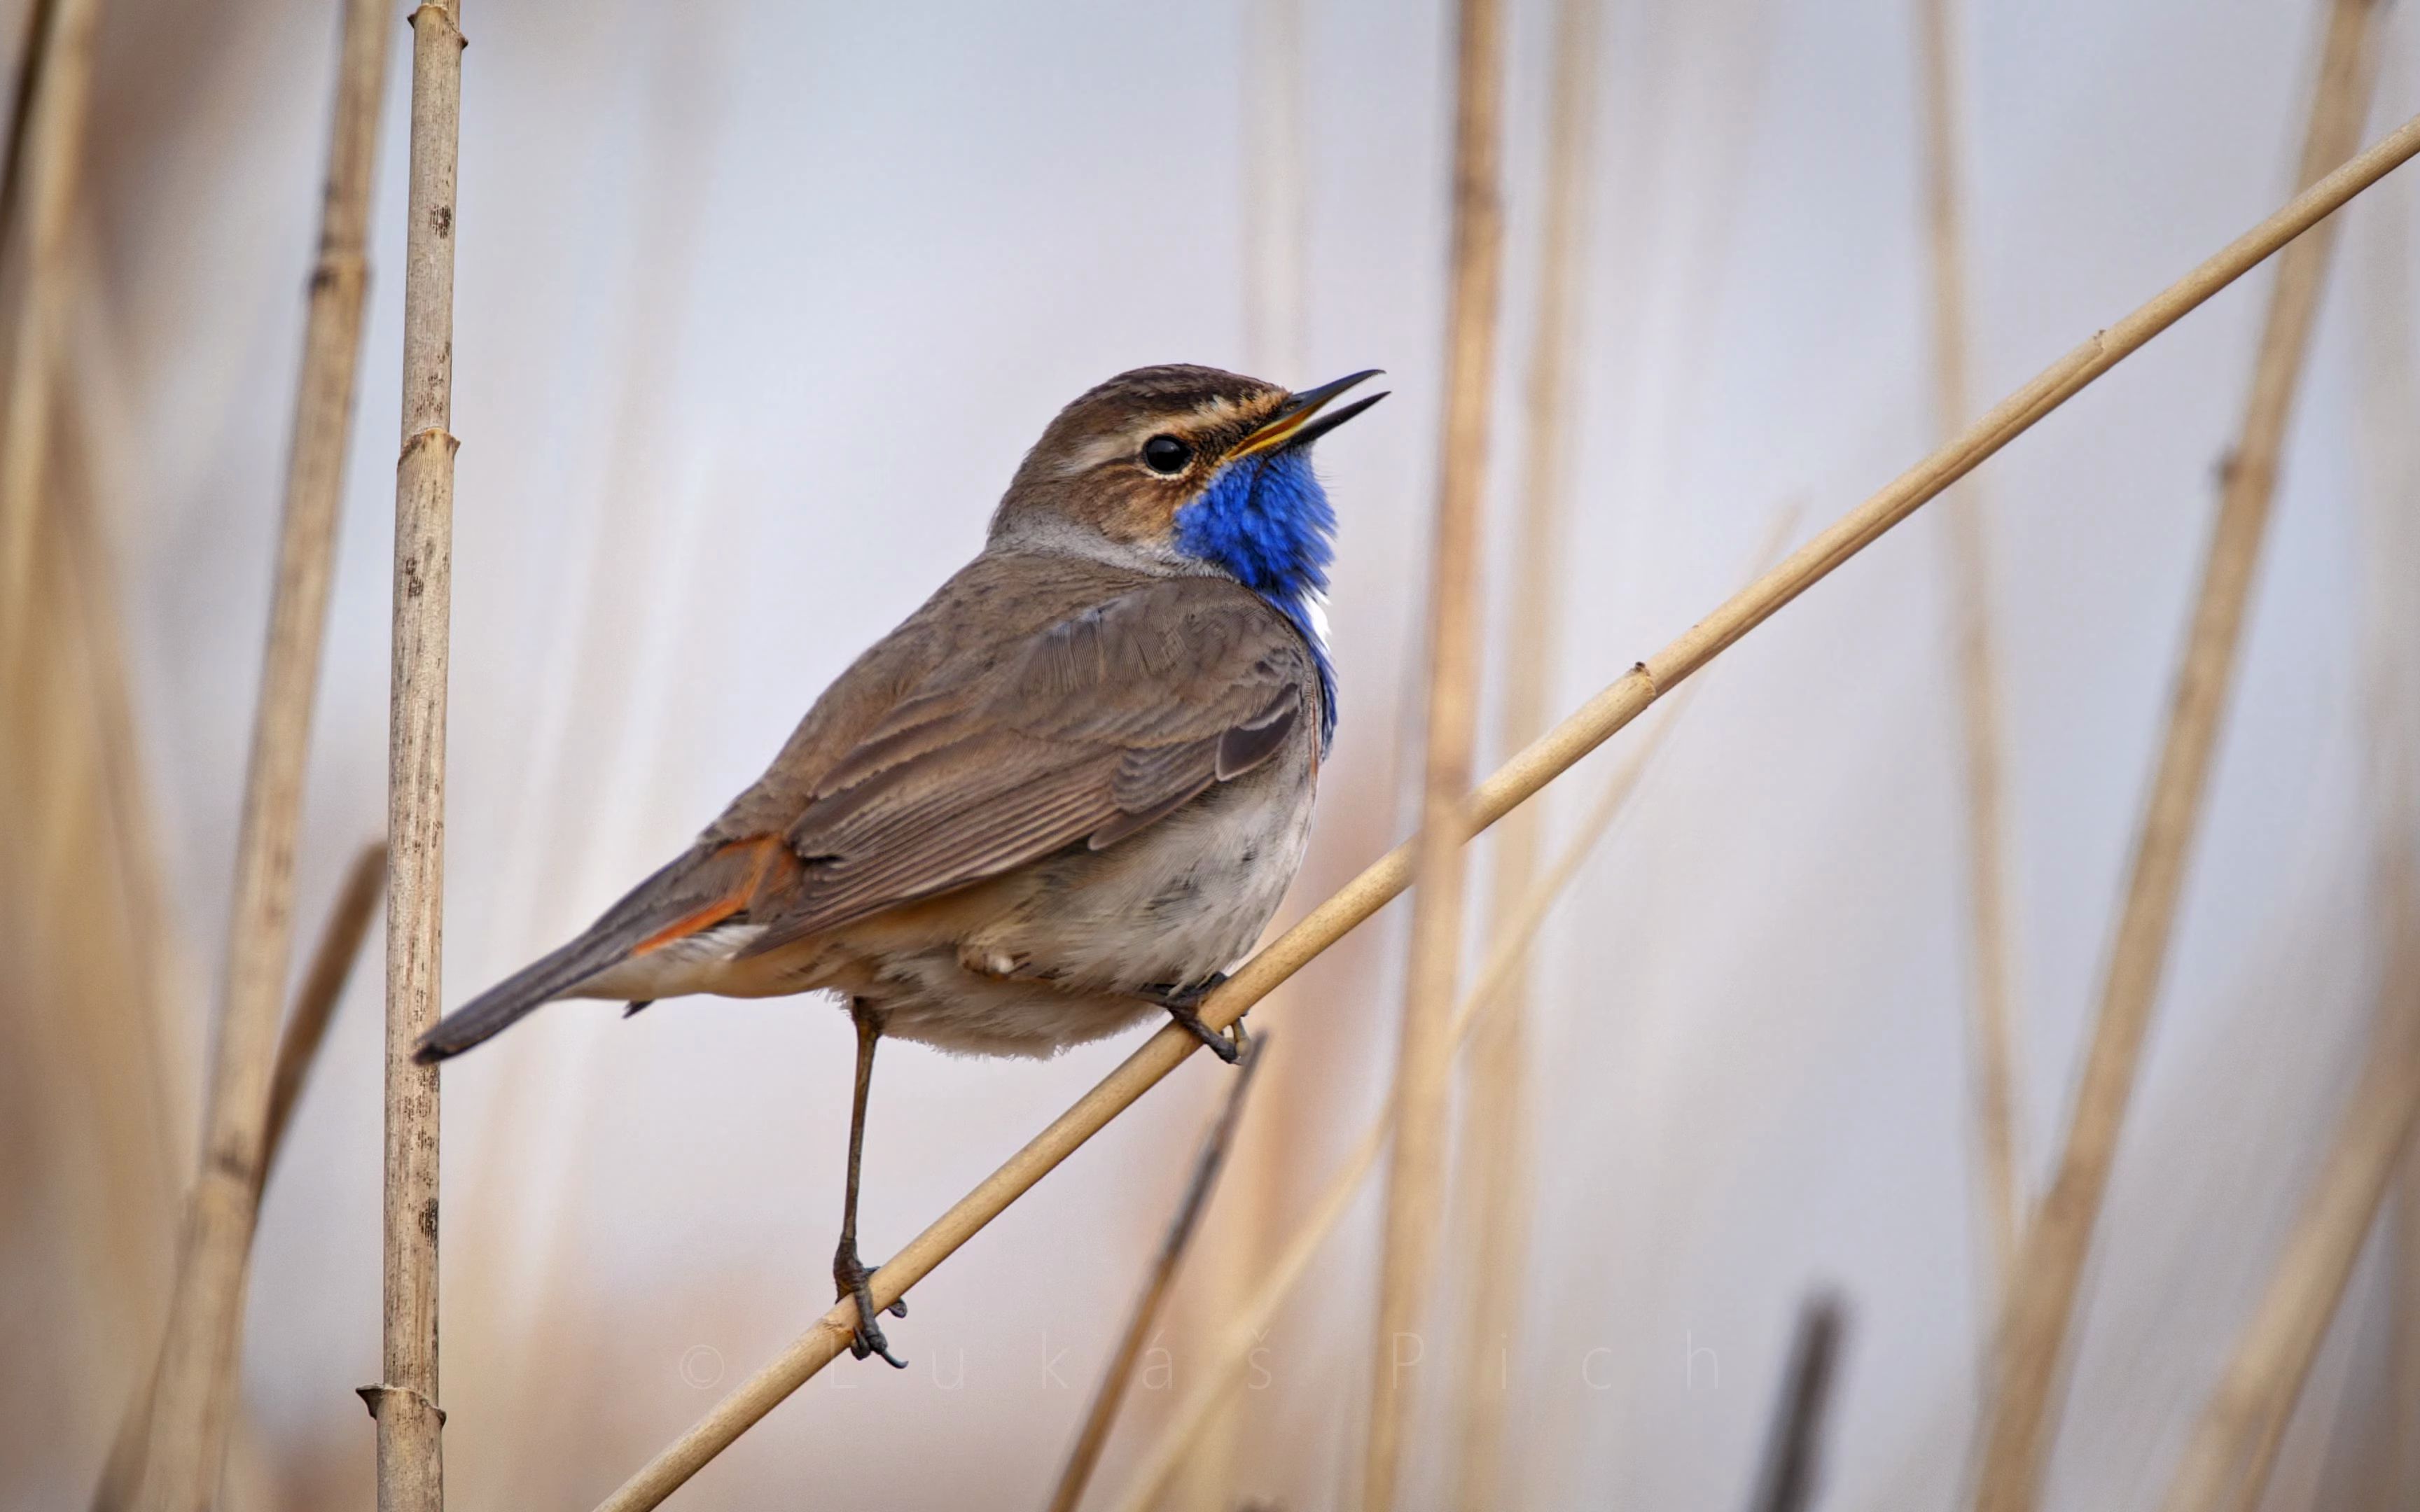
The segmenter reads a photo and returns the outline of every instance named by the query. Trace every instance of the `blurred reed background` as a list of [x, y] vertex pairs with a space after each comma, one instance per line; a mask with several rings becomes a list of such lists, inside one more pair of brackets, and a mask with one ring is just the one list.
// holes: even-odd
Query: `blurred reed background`
[[[1355, 874], [1418, 822], [1423, 614], [1444, 401], [1453, 15], [1438, 7], [1281, 0], [1231, 6], [854, 7], [472, 3], [465, 15], [453, 433], [459, 437], [444, 980], [454, 1002], [579, 925], [753, 777], [807, 701], [973, 548], [998, 490], [1057, 404], [1115, 370], [1171, 359], [1303, 382], [1383, 366], [1398, 397], [1322, 448], [1343, 520], [1332, 616], [1342, 718], [1311, 854], [1282, 923]], [[1527, 968], [1517, 1030], [1480, 1041], [1409, 1422], [1400, 1505], [1745, 1505], [1806, 1296], [1846, 1299], [1819, 1504], [1832, 1508], [1960, 1505], [1973, 1492], [1995, 1298], [2008, 1272], [1988, 1137], [1978, 1134], [1979, 972], [1963, 614], [1987, 594], [1995, 672], [2010, 1144], [2020, 1194], [2050, 1185], [2165, 717], [2223, 465], [2237, 441], [2274, 266], [2244, 279], [1750, 638], [1668, 734], [1600, 852], [1550, 918]], [[1504, 276], [1483, 509], [1481, 772], [1731, 593], [1781, 510], [1823, 524], [2295, 189], [2329, 5], [2281, 0], [1955, 4], [1944, 51], [1951, 131], [1927, 114], [1928, 0], [1519, 0], [1506, 11]], [[293, 1], [0, 0], [0, 45], [16, 78], [31, 22], [89, 64], [67, 158], [13, 167], [0, 241], [0, 1506], [87, 1505], [156, 1352], [194, 1165], [312, 267], [340, 9]], [[2152, 1506], [2167, 1496], [2362, 1086], [2390, 1124], [2420, 845], [2420, 190], [2391, 175], [2338, 218], [2146, 1055], [2076, 1307], [2041, 1504]], [[446, 1490], [457, 1508], [589, 1506], [828, 1305], [852, 1033], [818, 1000], [563, 1006], [447, 1073], [442, 1262]], [[846, 1363], [820, 1375], [678, 1494], [680, 1507], [1041, 1505], [1227, 1085], [1191, 1062], [916, 1289], [894, 1376]], [[380, 1378], [380, 991], [363, 967], [337, 1007], [262, 1207], [243, 1336], [229, 1512], [374, 1505], [373, 1434], [352, 1388]], [[1213, 1350], [1387, 1100], [1404, 992], [1399, 905], [1312, 964], [1252, 1022], [1275, 1032], [1207, 1221], [1182, 1272], [1086, 1504], [1113, 1505]], [[407, 80], [402, 6], [390, 39], [366, 334], [297, 862], [297, 980], [384, 805]], [[1383, 1202], [1372, 1183], [1271, 1330], [1233, 1402], [1195, 1442], [1163, 1504], [1342, 1505], [1360, 1488]], [[2274, 1451], [2267, 1508], [2420, 1506], [2420, 1180], [2408, 1163], [2366, 1243]], [[888, 1051], [862, 1218], [870, 1255], [902, 1243], [1133, 1047], [1090, 1046], [1042, 1067]], [[1466, 986], [1517, 877], [1551, 857], [1644, 726], [1542, 798], [1529, 859], [1481, 842], [1462, 953]], [[2420, 36], [2404, 8], [2380, 8], [2364, 46], [2377, 76], [2362, 142], [2420, 109]], [[1937, 181], [1944, 140], [1962, 224], [1962, 295], [1939, 297]]]

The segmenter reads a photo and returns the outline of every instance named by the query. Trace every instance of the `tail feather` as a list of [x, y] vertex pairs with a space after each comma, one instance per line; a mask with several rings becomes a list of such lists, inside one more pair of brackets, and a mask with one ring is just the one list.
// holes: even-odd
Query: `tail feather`
[[433, 1064], [473, 1048], [628, 954], [628, 942], [592, 931], [534, 963], [444, 1017], [416, 1045], [413, 1058], [423, 1065]]
[[768, 884], [777, 886], [798, 869], [778, 837], [759, 837], [740, 841], [699, 846], [659, 871], [612, 907], [587, 931], [446, 1016], [420, 1040], [413, 1056], [420, 1064], [434, 1064], [474, 1047], [550, 1001], [570, 995], [582, 984], [614, 965], [739, 914]]

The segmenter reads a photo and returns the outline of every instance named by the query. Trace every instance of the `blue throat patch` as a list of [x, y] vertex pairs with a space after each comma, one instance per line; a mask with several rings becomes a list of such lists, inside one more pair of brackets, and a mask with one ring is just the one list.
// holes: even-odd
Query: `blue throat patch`
[[1326, 750], [1337, 721], [1336, 675], [1311, 609], [1313, 598], [1326, 590], [1336, 515], [1312, 470], [1307, 449], [1289, 449], [1248, 457], [1219, 469], [1200, 495], [1180, 507], [1174, 516], [1175, 546], [1187, 554], [1219, 565], [1293, 621], [1311, 649], [1323, 693], [1321, 748]]

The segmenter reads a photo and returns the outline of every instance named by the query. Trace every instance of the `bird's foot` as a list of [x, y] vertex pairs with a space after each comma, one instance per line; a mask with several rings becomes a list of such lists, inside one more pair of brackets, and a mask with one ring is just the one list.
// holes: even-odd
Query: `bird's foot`
[[1225, 1063], [1236, 1064], [1250, 1045], [1250, 1037], [1240, 1016], [1225, 1033], [1211, 1027], [1199, 1016], [1198, 1006], [1209, 994], [1228, 980], [1226, 973], [1217, 972], [1202, 982], [1191, 987], [1147, 990], [1145, 995], [1168, 1011], [1173, 1021], [1193, 1035]]
[[[871, 1271], [859, 1259], [853, 1239], [845, 1239], [834, 1256], [832, 1273], [838, 1297], [855, 1299], [860, 1317], [849, 1347], [853, 1358], [860, 1360], [877, 1355], [895, 1368], [905, 1369], [908, 1363], [892, 1352], [878, 1321], [878, 1312], [873, 1307], [868, 1280]], [[902, 1319], [908, 1314], [905, 1297], [895, 1300], [885, 1312]]]

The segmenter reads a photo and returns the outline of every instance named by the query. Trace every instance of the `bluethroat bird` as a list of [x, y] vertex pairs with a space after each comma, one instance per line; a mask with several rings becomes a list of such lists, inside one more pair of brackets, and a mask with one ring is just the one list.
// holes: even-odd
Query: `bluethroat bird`
[[844, 1217], [832, 1277], [861, 1317], [851, 1350], [897, 1365], [872, 1307], [855, 1238], [859, 1175], [874, 1055], [886, 1033], [962, 1053], [1042, 1057], [1165, 1012], [1232, 1062], [1242, 1041], [1208, 1029], [1194, 1007], [1264, 929], [1303, 859], [1318, 768], [1335, 728], [1335, 681], [1320, 617], [1335, 517], [1311, 464], [1311, 443], [1385, 395], [1329, 408], [1373, 371], [1300, 392], [1208, 367], [1168, 364], [1123, 373], [1067, 405], [1024, 458], [991, 519], [984, 550], [823, 692], [767, 770], [684, 853], [640, 884], [579, 936], [447, 1016], [417, 1046], [423, 1063], [456, 1056], [559, 997], [651, 1000], [693, 993], [746, 997], [825, 991], [846, 998], [858, 1036]]

